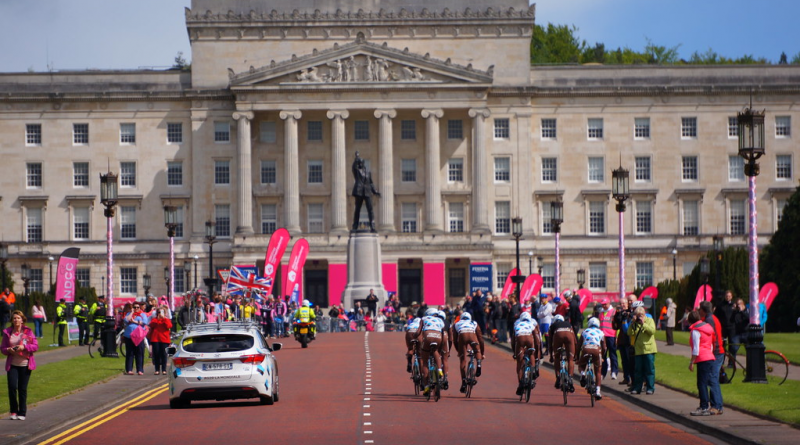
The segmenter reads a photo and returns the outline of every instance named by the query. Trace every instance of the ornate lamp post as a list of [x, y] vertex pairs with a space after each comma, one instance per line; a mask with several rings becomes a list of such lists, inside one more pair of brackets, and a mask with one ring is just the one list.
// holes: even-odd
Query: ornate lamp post
[[522, 218], [518, 217], [512, 218], [512, 234], [516, 241], [516, 268], [518, 272], [517, 276], [512, 277], [512, 280], [515, 284], [515, 291], [518, 299], [520, 296], [520, 288], [521, 282], [524, 282], [525, 277], [521, 275], [520, 266], [520, 261], [519, 242], [522, 235]]
[[560, 295], [560, 235], [561, 225], [563, 221], [563, 202], [559, 200], [551, 202], [551, 221], [552, 229], [555, 235], [555, 289], [556, 295]]
[[583, 287], [585, 283], [585, 269], [579, 269], [577, 272], [577, 281], [579, 285], [579, 289], [583, 289]]
[[143, 275], [143, 285], [145, 293], [145, 296], [147, 296], [152, 286], [151, 277], [151, 275], [147, 273]]
[[757, 234], [756, 187], [756, 177], [759, 173], [758, 159], [765, 154], [765, 111], [760, 112], [752, 111], [752, 106], [737, 114], [738, 136], [738, 155], [745, 159], [744, 172], [748, 177], [749, 225], [748, 249], [749, 253], [749, 285], [750, 323], [748, 330], [746, 346], [747, 352], [747, 371], [744, 381], [755, 383], [767, 383], [766, 375], [765, 350], [758, 303], [759, 285]]
[[538, 269], [538, 273], [541, 277], [543, 266], [543, 257], [541, 256], [537, 256], [537, 263]]
[[2, 289], [0, 289], [0, 292], [4, 291], [6, 287], [6, 266], [8, 259], [8, 243], [0, 243], [0, 264], [2, 264]]
[[620, 299], [625, 298], [625, 262], [624, 239], [624, 213], [626, 209], [625, 201], [630, 198], [629, 183], [629, 171], [625, 169], [621, 167], [612, 171], [612, 197], [617, 201], [616, 210], [619, 216], [619, 275]]
[[50, 289], [53, 289], [53, 273], [52, 269], [53, 263], [56, 259], [52, 256], [48, 256], [49, 270], [49, 279]]
[[170, 253], [169, 260], [167, 287], [168, 287], [168, 301], [170, 305], [170, 310], [174, 312], [174, 248], [174, 238], [176, 233], [176, 229], [178, 225], [178, 214], [177, 207], [173, 206], [165, 206], [164, 210], [165, 226], [167, 229], [169, 240]]
[[703, 286], [708, 286], [708, 281], [710, 273], [710, 263], [708, 257], [703, 257], [700, 261], [700, 270], [701, 276], [703, 280]]
[[209, 277], [204, 280], [206, 285], [208, 288], [209, 298], [212, 298], [214, 293], [214, 287], [216, 283], [216, 277], [214, 276], [213, 263], [213, 245], [216, 239], [215, 226], [216, 225], [215, 221], [208, 221], [205, 223], [206, 229], [206, 241], [209, 245]]
[[[27, 312], [29, 295], [28, 293], [29, 289], [30, 273], [30, 266], [27, 264], [23, 264], [21, 267], [21, 274], [23, 283], [24, 291], [23, 300], [25, 308], [22, 309], [24, 313]], [[19, 307], [15, 309], [20, 309]]]
[[197, 265], [199, 258], [198, 254], [193, 257], [194, 267], [194, 282], [193, 289], [198, 289], [197, 280], [198, 275], [197, 270]]
[[716, 296], [718, 301], [721, 301], [725, 293], [722, 291], [720, 281], [724, 247], [724, 238], [720, 235], [713, 235], [713, 244], [715, 255], [715, 290]]
[[673, 249], [671, 253], [672, 253], [673, 269], [673, 280], [676, 280], [677, 278], [676, 265], [677, 267], [677, 253], [678, 253], [677, 249]]
[[114, 331], [116, 320], [114, 316], [113, 287], [113, 230], [112, 219], [115, 213], [115, 209], [118, 199], [118, 176], [109, 171], [106, 175], [100, 174], [100, 185], [101, 203], [105, 208], [104, 215], [107, 219], [107, 269], [106, 276], [107, 278], [106, 299], [108, 306], [105, 325], [102, 336], [105, 357], [118, 357], [116, 350], [115, 331]]
[[[170, 268], [171, 267], [165, 267], [164, 270], [164, 280], [168, 290], [168, 294], [170, 292], [169, 290], [172, 286], [172, 272]], [[170, 296], [171, 295], [168, 295], [168, 300]]]
[[529, 251], [528, 253], [529, 259], [529, 275], [532, 275], [532, 261], [534, 253], [533, 251]]
[[192, 262], [187, 260], [184, 263], [185, 280], [184, 282], [183, 291], [185, 292], [189, 286], [191, 282]]

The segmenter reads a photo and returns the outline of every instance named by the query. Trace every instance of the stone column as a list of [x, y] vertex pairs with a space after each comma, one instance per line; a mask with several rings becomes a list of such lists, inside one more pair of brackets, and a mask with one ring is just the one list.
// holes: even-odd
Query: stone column
[[347, 172], [345, 148], [346, 142], [345, 121], [349, 116], [348, 110], [328, 110], [327, 117], [332, 120], [332, 182], [331, 205], [331, 220], [332, 222], [331, 233], [338, 234], [345, 234], [348, 232], [347, 227]]
[[232, 118], [238, 122], [237, 133], [237, 138], [238, 160], [237, 166], [238, 186], [238, 217], [237, 226], [235, 234], [238, 236], [252, 236], [254, 233], [253, 226], [252, 207], [252, 159], [251, 136], [251, 127], [250, 122], [254, 117], [253, 112], [234, 112]]
[[426, 134], [425, 138], [426, 160], [426, 219], [425, 232], [443, 232], [442, 217], [441, 190], [440, 167], [440, 133], [439, 120], [443, 115], [442, 109], [423, 109], [421, 113], [422, 117], [426, 120]]
[[292, 235], [301, 233], [299, 210], [299, 172], [298, 159], [299, 155], [298, 142], [298, 120], [302, 117], [302, 113], [298, 110], [280, 111], [280, 118], [285, 120], [285, 132], [284, 177], [284, 193], [285, 227]]
[[383, 232], [394, 232], [395, 228], [394, 224], [393, 159], [392, 124], [392, 119], [396, 117], [396, 112], [393, 108], [386, 110], [375, 110], [374, 115], [379, 121], [379, 177], [378, 190], [382, 195], [378, 200], [378, 216], [379, 230]]
[[472, 164], [473, 170], [473, 181], [472, 185], [474, 205], [473, 206], [473, 213], [472, 232], [477, 233], [492, 233], [489, 223], [488, 186], [489, 165], [488, 156], [485, 139], [486, 125], [486, 120], [490, 115], [489, 109], [483, 108], [475, 108], [469, 110], [469, 116], [473, 119], [472, 123], [473, 127], [473, 141], [472, 139], [473, 153]]

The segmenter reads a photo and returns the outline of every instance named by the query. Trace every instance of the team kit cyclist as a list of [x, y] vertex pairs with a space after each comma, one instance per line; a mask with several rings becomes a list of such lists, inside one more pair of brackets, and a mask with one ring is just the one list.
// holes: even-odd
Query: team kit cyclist
[[517, 374], [519, 383], [516, 392], [517, 395], [521, 395], [523, 391], [523, 368], [525, 353], [530, 348], [535, 348], [531, 359], [537, 362], [541, 356], [541, 335], [538, 328], [538, 323], [532, 318], [530, 313], [526, 312], [521, 312], [519, 319], [514, 322], [513, 334], [511, 340], [511, 348], [513, 352], [513, 356], [516, 360], [517, 366]]
[[444, 313], [434, 308], [430, 308], [426, 310], [425, 315], [420, 321], [419, 327], [412, 338], [421, 338], [420, 345], [422, 363], [421, 370], [422, 377], [425, 384], [424, 395], [428, 395], [431, 390], [429, 371], [427, 364], [430, 357], [433, 355], [436, 371], [439, 377], [443, 382], [443, 388], [447, 390], [448, 385], [443, 367], [443, 359], [446, 363], [446, 357], [449, 352], [447, 343], [448, 337], [445, 331], [446, 327]]
[[[460, 371], [462, 382], [460, 392], [465, 394], [468, 383], [466, 377], [466, 370], [469, 351], [473, 351], [477, 360], [477, 368], [475, 374], [476, 378], [481, 375], [482, 365], [482, 361], [485, 356], [484, 339], [480, 328], [477, 322], [473, 321], [470, 312], [464, 312], [461, 316], [459, 321], [452, 326], [452, 336], [460, 361]], [[473, 346], [477, 344], [479, 347], [477, 351]], [[473, 385], [477, 382], [472, 382]]]

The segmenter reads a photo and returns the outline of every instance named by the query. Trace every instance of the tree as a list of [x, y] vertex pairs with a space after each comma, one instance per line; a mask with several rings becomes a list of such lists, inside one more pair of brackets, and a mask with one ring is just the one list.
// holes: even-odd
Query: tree
[[784, 208], [782, 217], [777, 230], [773, 235], [769, 244], [761, 251], [759, 267], [761, 284], [775, 282], [779, 289], [779, 294], [769, 312], [767, 327], [770, 331], [793, 331], [796, 326], [796, 320], [800, 313], [800, 251], [797, 247], [800, 242], [800, 189], [796, 189]]
[[174, 59], [174, 65], [171, 67], [174, 69], [184, 70], [190, 68], [190, 64], [189, 63], [188, 65], [186, 60], [183, 56], [183, 52], [179, 51]]
[[648, 57], [648, 64], [673, 64], [679, 61], [678, 54], [679, 45], [669, 48], [662, 46], [655, 45], [648, 37], [644, 52]]
[[536, 64], [555, 64], [576, 63], [580, 62], [581, 54], [584, 50], [586, 46], [585, 41], [580, 41], [575, 34], [578, 30], [574, 25], [570, 27], [566, 25], [554, 25], [548, 22], [547, 29], [539, 25], [535, 25], [531, 42], [531, 63]]

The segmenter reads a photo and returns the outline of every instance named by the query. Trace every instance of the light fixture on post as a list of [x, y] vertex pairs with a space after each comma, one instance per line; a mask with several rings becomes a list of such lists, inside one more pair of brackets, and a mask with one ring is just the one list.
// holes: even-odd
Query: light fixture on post
[[[28, 299], [29, 301], [29, 294], [30, 268], [29, 264], [23, 264], [21, 267], [21, 275], [23, 283], [24, 292], [23, 296], [24, 308], [22, 307], [23, 313], [27, 313], [29, 304]], [[15, 309], [20, 309], [19, 307]]]
[[192, 262], [187, 260], [184, 261], [184, 266], [185, 278], [184, 285], [182, 291], [185, 293], [191, 282]]
[[619, 299], [625, 298], [625, 259], [624, 236], [624, 213], [626, 209], [625, 201], [630, 198], [629, 179], [629, 171], [625, 169], [621, 167], [612, 171], [612, 197], [617, 201], [616, 210], [618, 213], [619, 227]]
[[164, 270], [164, 281], [168, 288], [170, 287], [171, 275], [172, 275], [169, 267], [165, 267]]
[[216, 277], [214, 276], [213, 263], [213, 245], [216, 239], [215, 221], [210, 220], [205, 222], [206, 232], [206, 241], [209, 245], [209, 276], [203, 280], [208, 288], [209, 298], [213, 298], [214, 292], [214, 288], [216, 284]]
[[558, 200], [551, 202], [551, 222], [552, 230], [555, 235], [555, 291], [556, 295], [560, 295], [560, 237], [561, 225], [563, 221], [563, 203], [559, 198]]
[[[706, 256], [700, 259], [699, 265], [701, 277], [703, 281], [703, 285], [707, 287], [710, 273], [710, 261]], [[705, 294], [705, 288], [704, 291]]]
[[118, 201], [118, 176], [110, 171], [105, 174], [100, 174], [100, 186], [101, 204], [105, 207], [104, 214], [107, 220], [107, 265], [105, 289], [106, 300], [108, 309], [102, 335], [103, 353], [103, 357], [110, 357], [114, 358], [118, 357], [116, 350], [115, 326], [116, 322], [114, 315], [113, 288], [113, 227], [112, 222], [115, 212], [115, 207]]
[[194, 290], [198, 289], [197, 281], [198, 273], [197, 269], [198, 265], [199, 256], [195, 255], [193, 258], [194, 266], [194, 279], [193, 288]]
[[677, 280], [677, 253], [678, 253], [677, 249], [673, 249], [671, 253], [672, 253], [673, 271], [673, 280]]
[[517, 275], [511, 278], [515, 285], [515, 290], [518, 300], [520, 297], [520, 286], [523, 281], [524, 283], [525, 276], [522, 275], [520, 269], [520, 262], [519, 241], [523, 234], [522, 223], [522, 218], [518, 217], [512, 218], [512, 235], [516, 241], [516, 263]]
[[765, 154], [765, 111], [759, 112], [752, 110], [752, 98], [750, 107], [737, 114], [738, 146], [738, 153], [745, 161], [744, 172], [748, 179], [749, 225], [748, 247], [749, 261], [749, 289], [750, 323], [748, 327], [746, 346], [747, 352], [745, 381], [755, 383], [767, 383], [766, 374], [765, 349], [763, 342], [763, 329], [761, 323], [758, 303], [759, 297], [759, 281], [757, 235], [756, 184], [756, 177], [759, 173], [758, 159]]
[[529, 251], [528, 253], [529, 259], [529, 275], [532, 275], [532, 261], [534, 253], [533, 251]]
[[47, 291], [50, 292], [53, 288], [53, 263], [56, 259], [52, 256], [48, 256], [49, 272], [49, 278], [50, 290]]
[[152, 278], [150, 274], [145, 273], [142, 278], [143, 280], [143, 287], [145, 292], [145, 296], [147, 296], [152, 286], [152, 281], [151, 283]]
[[167, 282], [167, 296], [171, 311], [175, 313], [174, 296], [174, 271], [175, 267], [174, 260], [174, 239], [178, 225], [178, 209], [174, 206], [164, 206], [164, 210], [165, 226], [167, 229], [169, 240], [169, 247], [170, 251], [169, 256], [169, 265], [168, 270], [169, 276]]
[[9, 252], [8, 251], [8, 244], [0, 241], [0, 263], [2, 266], [2, 289], [0, 289], [0, 292], [4, 291], [6, 287], [6, 266], [8, 259]]
[[716, 300], [715, 304], [721, 304], [719, 303], [724, 297], [724, 293], [721, 288], [721, 271], [724, 248], [724, 238], [720, 235], [713, 235], [713, 244], [715, 255], [715, 286]]
[[585, 283], [585, 269], [579, 269], [577, 272], [577, 281], [579, 285], [579, 289], [583, 289], [583, 287]]
[[537, 256], [537, 263], [538, 273], [541, 277], [543, 266], [543, 257], [541, 256]]

